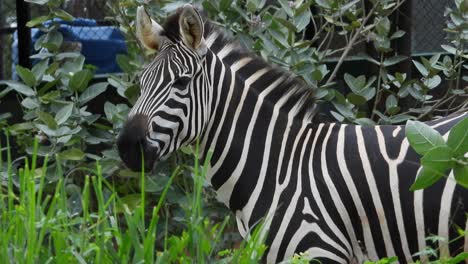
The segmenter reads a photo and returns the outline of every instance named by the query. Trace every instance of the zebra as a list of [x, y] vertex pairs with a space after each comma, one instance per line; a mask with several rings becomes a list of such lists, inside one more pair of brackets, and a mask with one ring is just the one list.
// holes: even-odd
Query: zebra
[[[276, 263], [291, 257], [294, 253], [305, 252], [311, 257], [324, 263], [361, 263], [366, 260], [377, 260], [386, 256], [397, 256], [401, 263], [412, 262], [420, 257], [413, 255], [429, 246], [440, 247], [441, 257], [468, 250], [468, 237], [446, 243], [457, 236], [456, 225], [467, 232], [468, 191], [456, 185], [452, 174], [429, 188], [413, 192], [408, 191], [420, 168], [419, 157], [409, 146], [403, 126], [382, 126], [368, 127], [347, 124], [317, 123], [313, 121], [316, 105], [312, 89], [292, 74], [252, 54], [204, 17], [199, 9], [187, 4], [168, 16], [162, 25], [152, 20], [142, 7], [138, 7], [135, 23], [139, 40], [146, 48], [158, 51], [153, 60], [142, 71], [140, 79], [141, 92], [117, 139], [118, 154], [129, 169], [141, 170], [143, 152], [145, 170], [151, 170], [156, 163], [182, 147], [199, 142], [201, 161], [211, 154], [207, 180], [216, 191], [218, 199], [234, 212], [240, 234], [247, 239], [249, 232], [261, 219], [265, 219], [264, 227], [268, 249], [264, 261], [268, 263]], [[454, 124], [466, 117], [466, 113], [427, 123], [445, 136]], [[446, 239], [434, 242], [424, 239], [432, 234]]]

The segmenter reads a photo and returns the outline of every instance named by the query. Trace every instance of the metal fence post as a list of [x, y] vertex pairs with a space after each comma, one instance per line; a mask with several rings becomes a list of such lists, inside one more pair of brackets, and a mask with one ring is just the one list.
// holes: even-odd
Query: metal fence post
[[29, 4], [22, 0], [16, 0], [17, 29], [18, 39], [18, 60], [20, 65], [27, 68], [31, 67], [30, 55], [31, 51], [31, 30], [25, 25], [30, 19], [30, 9]]

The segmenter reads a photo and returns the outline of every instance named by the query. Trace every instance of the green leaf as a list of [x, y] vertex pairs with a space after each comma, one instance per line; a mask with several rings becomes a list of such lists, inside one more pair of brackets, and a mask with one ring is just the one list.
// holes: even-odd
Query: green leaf
[[351, 107], [353, 106], [348, 103], [346, 104], [342, 104], [335, 102], [333, 102], [334, 107], [338, 110], [340, 114], [349, 119], [354, 119], [355, 115], [354, 114], [350, 108], [351, 105]]
[[102, 93], [107, 89], [108, 83], [106, 82], [101, 82], [92, 85], [85, 90], [80, 96], [79, 99], [80, 105], [83, 105], [96, 97]]
[[[468, 252], [464, 252], [460, 253], [454, 257], [447, 260], [447, 264], [456, 264], [464, 262], [462, 261], [468, 259]], [[464, 234], [467, 235], [468, 235], [468, 234]]]
[[407, 57], [405, 56], [394, 56], [389, 58], [388, 58], [384, 60], [383, 64], [388, 67], [399, 63], [407, 59]]
[[441, 45], [442, 48], [449, 53], [455, 55], [457, 54], [457, 49], [455, 47], [447, 45]]
[[41, 24], [46, 21], [50, 19], [49, 18], [48, 16], [38, 16], [40, 17], [35, 17], [35, 18], [27, 22], [26, 25], [28, 27], [34, 27], [40, 24]]
[[[399, 114], [394, 116], [393, 115], [390, 119], [390, 122], [393, 124], [397, 124], [405, 122], [408, 120], [414, 119], [414, 117], [406, 114]], [[398, 109], [395, 109], [395, 111], [398, 110], [397, 113], [400, 110], [398, 106]]]
[[397, 106], [398, 104], [396, 97], [393, 95], [389, 95], [386, 100], [386, 107], [387, 111], [393, 107]]
[[424, 65], [417, 61], [413, 60], [413, 63], [421, 74], [425, 77], [427, 77], [429, 75], [429, 71]]
[[399, 30], [395, 32], [391, 35], [390, 39], [391, 37], [392, 41], [394, 39], [400, 38], [404, 36], [406, 33], [406, 32], [402, 30]]
[[438, 146], [433, 148], [426, 153], [421, 159], [421, 163], [424, 167], [432, 169], [435, 172], [437, 172], [443, 175], [445, 171], [453, 166], [453, 152], [451, 148], [446, 146]]
[[364, 97], [368, 100], [370, 100], [375, 96], [376, 92], [376, 91], [375, 87], [369, 87], [371, 88], [366, 88], [359, 92], [359, 96], [360, 95]]
[[54, 90], [52, 91], [47, 93], [40, 97], [41, 101], [46, 104], [51, 102], [60, 97], [61, 93], [59, 90]]
[[430, 89], [433, 89], [437, 87], [441, 82], [442, 81], [440, 76], [438, 75], [434, 75], [434, 76], [429, 78], [425, 78], [423, 82], [425, 86], [426, 86]]
[[349, 1], [349, 2], [343, 5], [339, 8], [339, 13], [336, 14], [343, 14], [354, 6], [361, 1], [357, 0], [352, 0], [354, 1]]
[[119, 203], [117, 203], [116, 210], [118, 212], [124, 212], [128, 210], [129, 209], [134, 209], [139, 207], [141, 203], [141, 195], [139, 194], [131, 194], [120, 198]]
[[319, 7], [326, 8], [331, 8], [330, 1], [331, 0], [317, 0], [315, 1], [318, 6], [319, 4]]
[[121, 54], [117, 54], [116, 57], [116, 61], [121, 70], [125, 71], [123, 72], [129, 72], [127, 73], [134, 71], [135, 67], [129, 62], [131, 61], [128, 55]]
[[61, 33], [56, 30], [54, 30], [47, 33], [43, 43], [42, 42], [42, 46], [46, 48], [51, 51], [58, 51], [61, 46], [63, 42], [63, 37], [62, 33]]
[[343, 116], [338, 113], [334, 111], [330, 111], [330, 112], [335, 119], [339, 122], [343, 122], [345, 119]]
[[[216, 7], [213, 2], [207, 1], [203, 1], [202, 3], [203, 9], [209, 13], [217, 13], [218, 11]], [[231, 5], [231, 1], [227, 1], [230, 3]]]
[[382, 17], [384, 18], [378, 19], [376, 26], [376, 28], [378, 35], [385, 36], [387, 36], [390, 30], [390, 26], [391, 26], [390, 20], [386, 17]]
[[66, 74], [69, 74], [77, 72], [82, 70], [84, 65], [85, 59], [85, 57], [81, 55], [71, 60], [66, 60], [66, 62], [57, 69], [57, 71], [62, 72]]
[[310, 24], [310, 20], [312, 16], [309, 8], [307, 8], [299, 14], [296, 11], [295, 25], [296, 23], [297, 32], [301, 32], [302, 31]]
[[43, 5], [49, 2], [51, 0], [25, 0], [25, 2], [33, 3], [34, 4]]
[[[134, 105], [138, 98], [140, 89], [139, 88], [137, 85], [132, 85], [126, 89], [124, 93], [125, 97], [126, 98], [127, 98], [132, 105]], [[316, 96], [317, 98], [317, 93]]]
[[453, 154], [450, 148], [445, 146], [437, 147], [432, 149], [425, 154], [421, 160], [421, 163], [423, 166], [418, 175], [415, 182], [413, 184], [410, 189], [415, 190], [427, 188], [437, 182], [441, 177], [445, 176], [448, 170], [452, 167], [453, 163], [452, 158]]
[[18, 74], [25, 84], [31, 87], [35, 86], [36, 84], [36, 80], [34, 75], [30, 70], [19, 65], [17, 65], [16, 68], [16, 70]]
[[447, 145], [452, 148], [453, 151], [455, 156], [464, 155], [468, 152], [468, 117], [465, 117], [465, 118], [456, 124], [450, 131], [447, 142]]
[[465, 165], [461, 165], [457, 164], [454, 168], [453, 170], [455, 179], [456, 179], [457, 183], [458, 183], [463, 186], [463, 187], [468, 188], [468, 166]]
[[[220, 0], [219, 3], [219, 7], [221, 11], [225, 11], [226, 10], [231, 6], [233, 2], [229, 0]], [[208, 1], [204, 1], [203, 3], [207, 2]]]
[[[390, 115], [394, 115], [398, 113], [401, 109], [399, 106], [395, 106], [388, 108], [387, 111]], [[405, 119], [404, 121], [408, 120], [409, 119]]]
[[36, 98], [32, 97], [26, 97], [21, 103], [22, 106], [30, 110], [34, 109], [38, 107], [39, 107], [39, 103]]
[[0, 98], [2, 98], [8, 94], [9, 92], [13, 90], [11, 87], [6, 87], [6, 88], [0, 91]]
[[59, 154], [61, 158], [61, 159], [66, 160], [80, 161], [81, 160], [85, 157], [85, 153], [81, 151], [82, 150], [76, 148], [72, 148], [64, 151]]
[[38, 118], [45, 124], [50, 128], [55, 130], [56, 128], [57, 130], [57, 123], [53, 117], [48, 113], [41, 111], [37, 111]]
[[347, 73], [345, 73], [344, 78], [346, 83], [349, 87], [354, 93], [358, 93], [365, 87], [366, 83], [366, 79], [364, 75], [363, 75], [356, 77], [353, 76]]
[[363, 105], [366, 104], [367, 101], [366, 98], [360, 95], [354, 94], [355, 93], [351, 93], [347, 95], [347, 97], [348, 101], [357, 106]]
[[57, 54], [56, 53], [56, 57], [55, 55], [56, 60], [73, 59], [79, 58], [82, 55], [78, 52], [62, 52]]
[[273, 39], [274, 39], [281, 45], [285, 48], [289, 48], [290, 46], [287, 39], [287, 36], [284, 35], [284, 33], [273, 30], [268, 30], [268, 31]]
[[9, 130], [14, 133], [18, 133], [22, 131], [29, 130], [33, 129], [34, 128], [32, 123], [30, 122], [23, 122], [25, 123], [21, 123], [15, 124], [9, 127]]
[[55, 117], [55, 121], [56, 120], [58, 125], [60, 125], [66, 122], [71, 115], [73, 111], [74, 104], [73, 103], [69, 103], [62, 107], [57, 113]]
[[414, 183], [411, 185], [410, 190], [413, 191], [423, 189], [428, 187], [432, 185], [438, 181], [443, 175], [438, 174], [433, 172], [429, 169], [427, 169], [423, 167], [418, 174], [416, 179]]
[[19, 82], [15, 81], [0, 81], [0, 84], [5, 84], [7, 85], [17, 92], [27, 96], [34, 96], [36, 93], [33, 89]]
[[375, 126], [375, 122], [372, 120], [368, 118], [358, 118], [354, 120], [354, 123], [358, 124], [362, 126], [368, 126], [370, 127]]
[[421, 122], [417, 121], [413, 121], [409, 120], [406, 124], [405, 130], [406, 136], [410, 144], [413, 148], [418, 154], [423, 155], [433, 148], [436, 147], [445, 145], [444, 139], [442, 137], [438, 132], [429, 126]]
[[[288, 1], [286, 0], [278, 0], [278, 1], [280, 4], [282, 8], [282, 10], [284, 10], [287, 14], [290, 17], [294, 17], [294, 13], [290, 6], [289, 5]], [[249, 0], [251, 1], [253, 0]], [[256, 2], [255, 0], [254, 2]]]
[[72, 91], [83, 91], [87, 87], [89, 82], [93, 77], [93, 76], [92, 72], [86, 69], [75, 73], [71, 78], [69, 82], [69, 85]]
[[294, 32], [296, 31], [296, 26], [289, 21], [285, 19], [281, 18], [274, 18], [274, 20], [278, 22], [291, 31]]
[[108, 120], [112, 120], [114, 115], [118, 113], [117, 112], [116, 106], [108, 101], [106, 101], [104, 105], [104, 112]]
[[49, 66], [49, 64], [48, 66], [49, 61], [48, 59], [44, 59], [35, 64], [31, 70], [34, 75], [36, 80], [39, 82], [43, 79], [42, 78], [46, 71]]
[[54, 11], [54, 13], [57, 17], [69, 22], [73, 20], [75, 18], [72, 15], [65, 11], [61, 9], [57, 9], [59, 10]]

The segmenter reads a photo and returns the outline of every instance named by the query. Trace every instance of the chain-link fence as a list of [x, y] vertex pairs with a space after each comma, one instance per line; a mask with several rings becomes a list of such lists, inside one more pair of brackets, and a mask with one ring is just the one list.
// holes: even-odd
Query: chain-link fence
[[446, 18], [444, 16], [444, 11], [446, 7], [453, 3], [453, 0], [413, 0], [412, 5], [412, 51], [413, 55], [420, 55], [443, 51], [440, 46], [445, 43], [446, 34], [444, 31]]

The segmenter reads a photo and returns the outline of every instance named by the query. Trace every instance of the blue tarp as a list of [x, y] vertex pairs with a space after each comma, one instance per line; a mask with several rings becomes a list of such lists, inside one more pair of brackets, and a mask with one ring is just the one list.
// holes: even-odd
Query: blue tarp
[[[127, 50], [124, 37], [118, 28], [110, 26], [99, 26], [95, 20], [78, 18], [70, 22], [61, 20], [57, 20], [61, 25], [59, 30], [63, 35], [65, 41], [80, 42], [82, 46], [81, 52], [85, 57], [85, 63], [95, 65], [97, 68], [96, 74], [121, 72], [121, 71], [116, 62], [116, 54], [126, 54]], [[13, 49], [13, 77], [16, 78], [15, 65], [18, 65], [18, 44], [17, 35], [15, 31], [14, 37], [14, 41], [12, 45]], [[36, 42], [39, 37], [45, 33], [33, 28], [31, 31], [32, 45]]]

